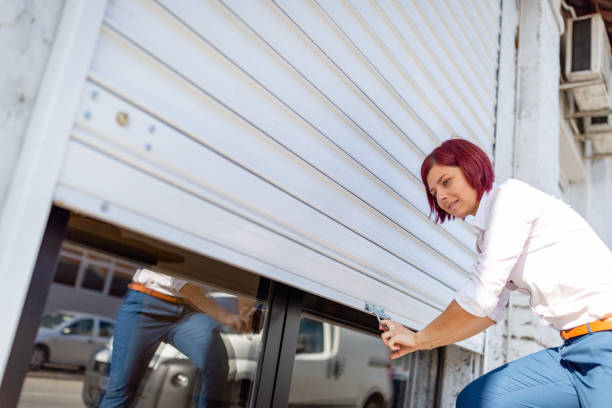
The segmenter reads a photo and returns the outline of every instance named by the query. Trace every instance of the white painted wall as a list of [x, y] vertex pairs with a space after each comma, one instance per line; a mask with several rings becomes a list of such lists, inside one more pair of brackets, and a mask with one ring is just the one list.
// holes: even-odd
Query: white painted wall
[[560, 92], [559, 98], [560, 102], [559, 106], [560, 110], [559, 120], [560, 124], [560, 130], [559, 139], [560, 149], [559, 153], [560, 171], [567, 181], [568, 185], [566, 189], [563, 193], [563, 200], [569, 204], [589, 222], [588, 204], [589, 206], [590, 176], [590, 171], [591, 161], [583, 159], [583, 147], [584, 143], [575, 138], [572, 124], [565, 118], [570, 103], [566, 93]]
[[445, 354], [444, 369], [444, 378], [442, 391], [441, 408], [454, 408], [457, 396], [465, 386], [478, 377], [483, 373], [483, 366], [484, 356], [459, 347], [455, 345], [448, 346]]
[[514, 172], [514, 155], [516, 102], [516, 85], [517, 73], [516, 66], [517, 50], [515, 44], [519, 22], [519, 10], [517, 0], [504, 0], [502, 6], [498, 84], [495, 137], [494, 170], [497, 184], [513, 176]]
[[612, 158], [593, 159], [590, 165], [590, 182], [588, 211], [590, 223], [601, 239], [612, 249]]
[[24, 136], [39, 88], [41, 79], [44, 72], [64, 4], [64, 0], [13, 0], [3, 2], [0, 8], [0, 76], [0, 139], [2, 143], [0, 150], [0, 214], [3, 208], [8, 188], [13, 176], [15, 167], [22, 145]]
[[[11, 181], [3, 188], [7, 189], [0, 218], [0, 319], [5, 325], [5, 330], [0, 335], [0, 376], [4, 372], [25, 298], [44, 229], [52, 202], [52, 196], [76, 104], [74, 94], [79, 94], [84, 77], [85, 67], [89, 65], [95, 36], [90, 34], [98, 32], [105, 1], [89, 2], [70, 0], [62, 9], [61, 21], [57, 26], [56, 35], [30, 117], [26, 126], [19, 155], [13, 166]], [[15, 157], [13, 151], [9, 157]]]
[[518, 117], [516, 139], [515, 177], [547, 193], [559, 196], [558, 182], [559, 168], [559, 123], [557, 119], [559, 114], [559, 100], [558, 95], [560, 70], [559, 53], [560, 34], [556, 19], [548, 0], [522, 0], [521, 5], [518, 59]]

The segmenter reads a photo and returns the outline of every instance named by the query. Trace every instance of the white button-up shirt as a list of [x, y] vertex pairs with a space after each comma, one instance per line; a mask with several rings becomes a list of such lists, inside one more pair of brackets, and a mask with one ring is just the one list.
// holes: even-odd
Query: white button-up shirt
[[146, 287], [165, 294], [177, 297], [183, 297], [180, 291], [189, 281], [179, 279], [160, 273], [145, 269], [140, 269], [133, 275], [133, 281], [140, 283]]
[[479, 255], [467, 282], [456, 294], [456, 302], [471, 314], [482, 317], [487, 316], [498, 322], [503, 316], [511, 289], [529, 294], [531, 308], [541, 319], [542, 323], [558, 330], [569, 329], [599, 319], [612, 312], [612, 253], [583, 218], [567, 204], [516, 179], [510, 179], [483, 195], [473, 222], [478, 233], [477, 248]]

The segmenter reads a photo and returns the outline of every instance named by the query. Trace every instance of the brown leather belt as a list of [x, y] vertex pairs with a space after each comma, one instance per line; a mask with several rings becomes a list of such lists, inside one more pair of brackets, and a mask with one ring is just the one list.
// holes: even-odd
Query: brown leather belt
[[133, 283], [128, 284], [128, 288], [135, 291], [144, 293], [151, 296], [170, 302], [180, 304], [187, 304], [183, 298], [169, 295], [156, 291], [147, 287], [140, 283], [136, 282], [131, 282]]
[[598, 320], [570, 329], [566, 330], [562, 330], [560, 333], [562, 339], [567, 340], [574, 337], [579, 336], [590, 333], [609, 330], [612, 330], [612, 320]]

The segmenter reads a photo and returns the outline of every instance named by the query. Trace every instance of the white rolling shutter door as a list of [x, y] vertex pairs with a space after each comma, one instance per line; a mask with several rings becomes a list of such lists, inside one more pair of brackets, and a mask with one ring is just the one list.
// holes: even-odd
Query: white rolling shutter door
[[[265, 1], [151, 1], [123, 0], [109, 3], [56, 192], [56, 202], [177, 244], [352, 306], [363, 308], [365, 300], [383, 306], [391, 316], [418, 329], [424, 326], [447, 305], [468, 274], [475, 258], [473, 230], [459, 221], [438, 227], [427, 219], [429, 212], [419, 174], [421, 161], [437, 144], [455, 134], [477, 143], [493, 156], [500, 1]], [[482, 352], [481, 336], [465, 342], [465, 346]]]

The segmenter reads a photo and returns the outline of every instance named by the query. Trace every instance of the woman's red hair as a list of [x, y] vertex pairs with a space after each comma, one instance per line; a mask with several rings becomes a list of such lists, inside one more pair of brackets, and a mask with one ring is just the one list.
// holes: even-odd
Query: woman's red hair
[[435, 198], [431, 193], [427, 180], [427, 176], [432, 167], [437, 164], [447, 166], [456, 166], [460, 168], [469, 184], [477, 191], [478, 201], [484, 193], [491, 190], [494, 180], [494, 174], [492, 165], [486, 153], [473, 143], [463, 139], [451, 139], [444, 142], [430, 153], [424, 160], [421, 167], [421, 177], [424, 184], [426, 193], [430, 208], [430, 217], [434, 212], [436, 217], [435, 222], [442, 223], [447, 219], [453, 219], [455, 218], [443, 210], [438, 204]]

